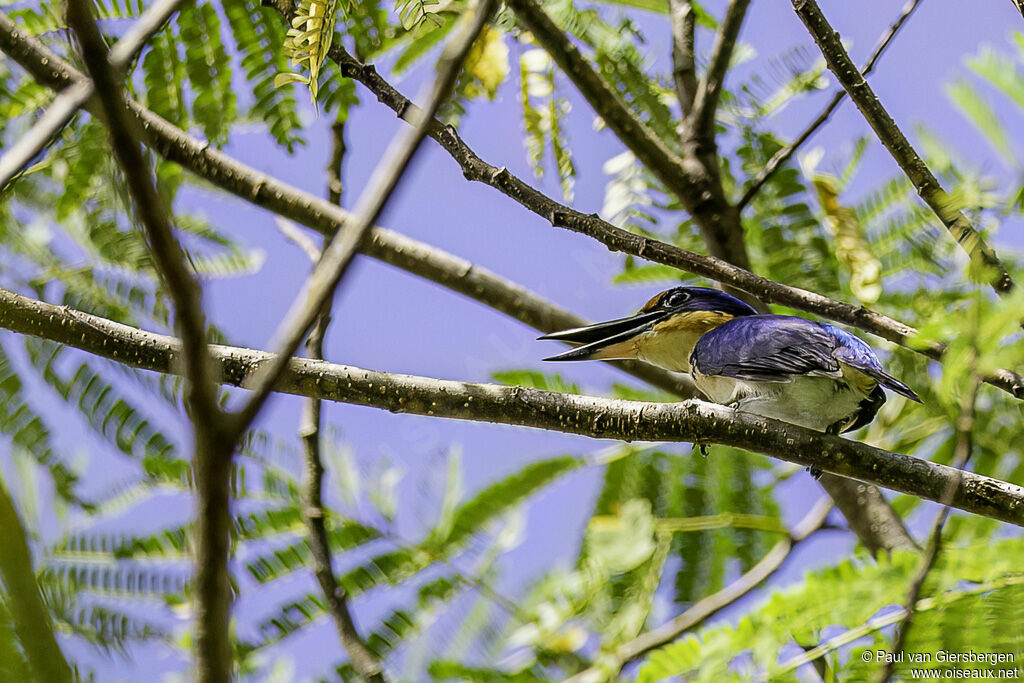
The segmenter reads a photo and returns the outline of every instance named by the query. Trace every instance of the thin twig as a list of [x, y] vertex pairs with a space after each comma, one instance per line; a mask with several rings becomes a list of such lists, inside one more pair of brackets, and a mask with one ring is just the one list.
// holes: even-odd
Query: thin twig
[[[748, 186], [737, 204], [738, 211], [742, 211], [779, 167], [791, 158], [794, 153], [828, 120], [846, 96], [845, 89], [839, 89], [819, 114], [801, 133], [795, 140], [776, 152]], [[909, 0], [902, 9], [899, 16], [881, 36], [868, 60], [860, 70], [865, 77], [871, 74], [877, 62], [906, 21], [923, 0]]]
[[[45, 112], [26, 133], [22, 135], [0, 159], [0, 193], [4, 190], [10, 181], [21, 173], [37, 155], [49, 146], [59, 133], [93, 94], [92, 82], [84, 81], [58, 94]], [[115, 72], [124, 69], [135, 57], [149, 40], [177, 10], [184, 0], [160, 0], [147, 8], [110, 51], [109, 60], [111, 67]]]
[[715, 115], [723, 87], [726, 73], [729, 68], [738, 35], [751, 0], [731, 0], [719, 29], [706, 72], [698, 87], [691, 117], [692, 136], [706, 144], [714, 144], [714, 131]]
[[288, 359], [295, 351], [345, 273], [349, 264], [380, 214], [426, 135], [439, 108], [451, 93], [466, 56], [496, 7], [496, 0], [480, 0], [471, 23], [449, 44], [441, 58], [438, 76], [432, 87], [428, 101], [414, 127], [402, 131], [393, 141], [360, 197], [355, 207], [353, 220], [331, 238], [319, 263], [310, 278], [304, 295], [295, 302], [278, 328], [277, 357], [267, 368], [249, 399], [236, 415], [235, 430], [239, 434], [252, 422], [287, 365]]
[[156, 267], [174, 303], [176, 323], [182, 338], [185, 375], [188, 380], [185, 399], [193, 426], [195, 455], [193, 461], [197, 482], [196, 623], [197, 678], [201, 681], [229, 681], [233, 668], [233, 655], [229, 626], [231, 590], [227, 564], [230, 543], [229, 476], [234, 442], [222, 429], [222, 412], [218, 407], [198, 284], [187, 267], [183, 252], [173, 234], [166, 210], [158, 193], [153, 174], [135, 135], [136, 120], [127, 109], [121, 82], [109, 64], [106, 45], [97, 27], [90, 0], [68, 0], [67, 19], [78, 40], [84, 62], [92, 78], [110, 135], [115, 156], [123, 169], [125, 181], [146, 234]]
[[674, 84], [682, 115], [684, 119], [691, 113], [697, 90], [697, 84], [695, 58], [695, 39], [696, 17], [692, 0], [669, 0], [670, 17], [672, 28], [673, 48], [672, 52]]
[[[328, 609], [353, 667], [363, 679], [372, 683], [385, 683], [380, 663], [360, 636], [343, 589], [337, 579], [332, 566], [332, 556], [325, 520], [325, 511], [322, 498], [324, 468], [321, 456], [321, 399], [310, 398], [304, 401], [300, 419], [299, 436], [303, 444], [305, 459], [305, 480], [303, 485], [304, 517], [308, 531], [314, 574], [324, 594]], [[332, 128], [333, 140], [331, 157], [327, 169], [329, 192], [332, 203], [339, 204], [341, 195], [341, 166], [344, 153], [344, 125], [339, 120]], [[331, 299], [327, 299], [306, 340], [307, 356], [312, 359], [322, 360], [324, 339], [331, 319]], [[321, 255], [314, 249], [310, 255], [314, 266], [319, 262]]]
[[[950, 482], [942, 501], [943, 506], [933, 523], [926, 549], [920, 560], [909, 588], [907, 597], [904, 603], [904, 617], [897, 625], [896, 636], [891, 649], [894, 654], [903, 652], [925, 581], [933, 568], [940, 552], [944, 527], [951, 511], [950, 504], [962, 479], [958, 476], [955, 480]], [[980, 381], [972, 377], [971, 384], [964, 402], [956, 427], [956, 442], [952, 467], [962, 473], [968, 462], [973, 450], [973, 433], [977, 395]], [[880, 683], [888, 683], [892, 680], [895, 670], [895, 658], [889, 658], [879, 678]]]
[[919, 195], [945, 225], [953, 237], [971, 258], [972, 262], [985, 274], [992, 273], [990, 283], [997, 292], [1004, 294], [1013, 289], [1014, 281], [994, 251], [944, 190], [938, 180], [913, 148], [851, 60], [838, 35], [829, 24], [814, 0], [791, 0], [794, 8], [818, 45], [828, 65], [885, 147], [913, 184]]
[[[941, 501], [951, 480], [961, 474], [957, 469], [694, 399], [675, 403], [650, 403], [565, 394], [513, 386], [483, 384], [390, 373], [292, 357], [275, 390], [285, 393], [377, 408], [387, 411], [529, 427], [611, 440], [721, 443], [768, 455], [806, 467], [812, 467], [930, 500]], [[66, 307], [52, 305], [0, 289], [0, 328], [47, 339], [131, 366], [166, 373], [180, 373], [181, 344], [174, 338], [144, 331]], [[952, 506], [980, 515], [1024, 526], [1024, 487], [965, 471]], [[251, 389], [263, 374], [260, 369], [276, 359], [273, 353], [211, 344], [211, 348], [221, 383]]]
[[[722, 610], [731, 605], [770, 578], [780, 569], [796, 547], [824, 527], [833, 503], [826, 498], [821, 498], [792, 530], [788, 532], [787, 537], [775, 544], [761, 560], [734, 581], [720, 590], [699, 600], [683, 612], [660, 626], [645, 632], [617, 648], [614, 657], [618, 669], [655, 649], [671, 643], [683, 634], [696, 628]], [[566, 683], [583, 683], [596, 679], [601, 670], [595, 667], [569, 678]]]
[[[908, 339], [917, 333], [913, 327], [877, 312], [764, 278], [713, 257], [705, 256], [620, 229], [592, 214], [585, 214], [558, 203], [504, 169], [485, 163], [460, 139], [454, 129], [435, 121], [430, 134], [460, 165], [466, 177], [492, 186], [554, 225], [587, 235], [612, 250], [683, 270], [747, 292], [765, 302], [776, 303], [858, 328], [938, 361], [946, 349], [943, 344], [910, 345]], [[130, 106], [143, 125], [149, 144], [159, 153], [224, 190], [330, 236], [350, 220], [350, 214], [318, 198], [245, 165], [191, 137], [134, 101]], [[564, 314], [533, 299], [523, 308], [516, 303], [519, 295], [502, 288], [500, 278], [477, 278], [483, 271], [463, 260], [395, 233], [383, 232], [382, 239], [363, 245], [372, 255], [472, 297], [478, 286], [487, 281], [489, 293], [503, 296], [496, 306], [486, 296], [477, 299], [546, 332], [571, 325], [556, 324], [556, 318]], [[84, 77], [35, 39], [22, 33], [0, 12], [0, 49], [32, 74], [39, 83], [58, 89]], [[330, 57], [337, 60], [344, 74], [366, 84], [386, 105], [407, 119], [420, 109], [383, 80], [372, 66], [361, 64], [336, 45]], [[984, 380], [1018, 398], [1024, 398], [1024, 377], [1001, 368]], [[411, 250], [432, 250], [440, 257], [428, 268], [417, 270], [420, 261], [403, 253], [407, 246]]]

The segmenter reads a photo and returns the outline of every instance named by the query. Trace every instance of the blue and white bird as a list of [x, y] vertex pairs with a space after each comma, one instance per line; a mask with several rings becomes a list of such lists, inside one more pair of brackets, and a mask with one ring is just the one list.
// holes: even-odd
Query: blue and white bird
[[854, 430], [871, 422], [886, 399], [885, 388], [919, 403], [920, 399], [912, 389], [886, 372], [871, 348], [857, 337], [835, 326], [786, 315], [759, 314], [750, 305], [722, 291], [701, 287], [677, 287], [656, 295], [634, 316], [544, 335], [540, 338], [580, 345], [571, 350], [544, 360], [553, 361], [639, 359], [671, 371], [690, 372], [698, 389], [711, 401], [751, 413], [834, 434]]

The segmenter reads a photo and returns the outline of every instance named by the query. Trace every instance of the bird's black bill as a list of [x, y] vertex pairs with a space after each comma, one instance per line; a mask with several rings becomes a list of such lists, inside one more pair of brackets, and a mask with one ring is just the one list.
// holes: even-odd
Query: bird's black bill
[[539, 337], [540, 340], [553, 340], [582, 345], [575, 349], [544, 359], [546, 361], [573, 361], [627, 357], [614, 355], [615, 350], [621, 345], [629, 342], [632, 338], [648, 329], [658, 320], [665, 316], [664, 310], [638, 314], [634, 316], [561, 331]]

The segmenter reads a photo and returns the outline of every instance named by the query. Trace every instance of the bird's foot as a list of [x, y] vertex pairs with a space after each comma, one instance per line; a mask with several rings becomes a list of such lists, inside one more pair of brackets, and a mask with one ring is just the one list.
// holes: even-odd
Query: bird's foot
[[697, 444], [699, 452], [704, 458], [707, 458], [709, 454], [709, 446], [706, 444]]
[[806, 468], [810, 475], [816, 480], [820, 479], [824, 472], [820, 469], [812, 466]]

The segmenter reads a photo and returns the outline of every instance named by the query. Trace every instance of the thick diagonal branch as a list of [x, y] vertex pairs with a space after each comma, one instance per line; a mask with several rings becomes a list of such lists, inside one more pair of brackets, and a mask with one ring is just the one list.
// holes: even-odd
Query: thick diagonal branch
[[[308, 359], [291, 358], [276, 387], [276, 391], [404, 413], [537, 428], [602, 439], [637, 441], [720, 443], [768, 455], [803, 466], [813, 467], [929, 500], [941, 501], [950, 482], [961, 476], [952, 507], [1024, 527], [1024, 489], [1020, 486], [725, 407], [693, 399], [677, 403], [650, 403], [564, 394], [520, 387], [445, 380], [369, 370]], [[134, 367], [165, 373], [177, 372], [180, 360], [180, 343], [174, 338], [141, 330], [69, 308], [56, 306], [0, 289], [0, 327], [68, 345]], [[249, 388], [275, 355], [264, 351], [214, 345], [210, 348], [224, 384]]]
[[[794, 153], [828, 120], [846, 96], [846, 90], [839, 89], [833, 96], [829, 102], [818, 115], [792, 142], [776, 152], [769, 160], [764, 167], [750, 183], [737, 204], [738, 211], [742, 211], [779, 167], [791, 158]], [[902, 9], [899, 16], [880, 37], [871, 55], [860, 71], [865, 78], [871, 73], [882, 55], [910, 16], [923, 0], [909, 0]]]
[[913, 184], [919, 195], [940, 219], [960, 246], [966, 251], [976, 266], [991, 274], [990, 284], [1000, 293], [1009, 292], [1014, 285], [1012, 278], [994, 251], [944, 190], [938, 180], [917, 153], [851, 60], [838, 35], [829, 24], [814, 0], [792, 0], [792, 4], [821, 50], [828, 65], [880, 140]]
[[669, 0], [670, 16], [672, 31], [672, 44], [673, 80], [682, 115], [685, 120], [692, 110], [697, 88], [695, 57], [695, 39], [696, 17], [692, 0]]
[[0, 575], [4, 586], [3, 603], [13, 622], [14, 630], [26, 658], [37, 680], [58, 683], [70, 682], [75, 679], [55, 637], [52, 617], [41, 592], [32, 563], [32, 551], [29, 546], [27, 533], [5, 483], [0, 479]]

